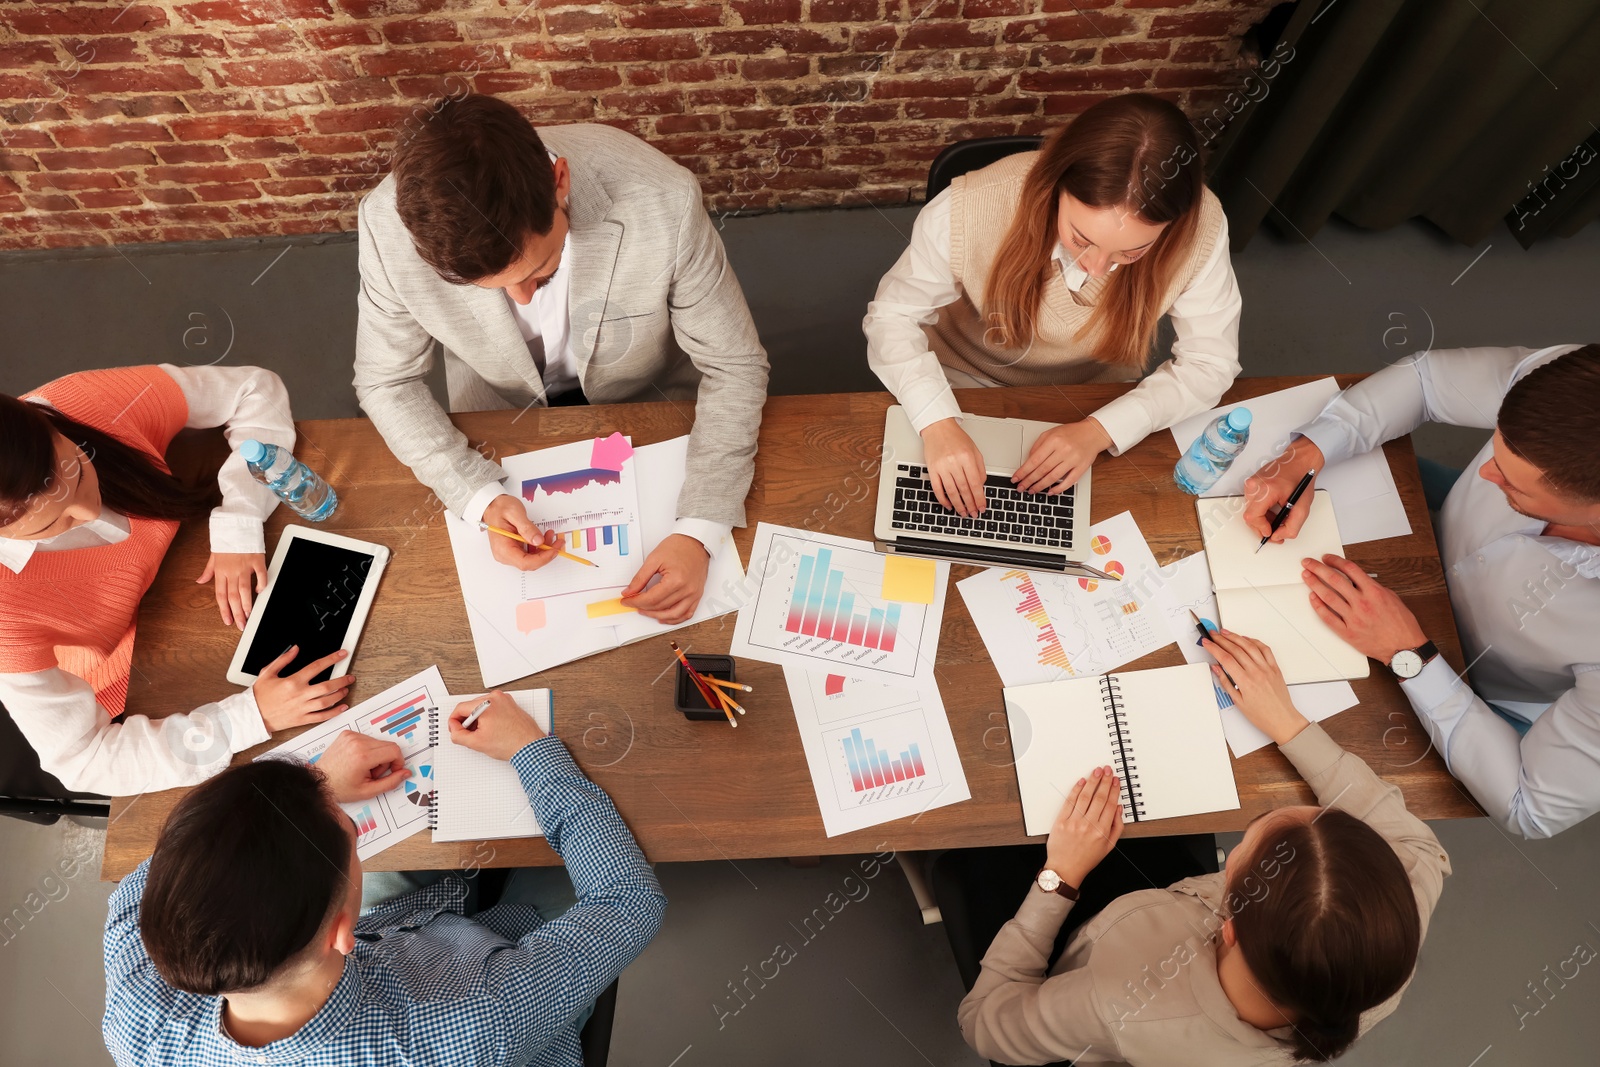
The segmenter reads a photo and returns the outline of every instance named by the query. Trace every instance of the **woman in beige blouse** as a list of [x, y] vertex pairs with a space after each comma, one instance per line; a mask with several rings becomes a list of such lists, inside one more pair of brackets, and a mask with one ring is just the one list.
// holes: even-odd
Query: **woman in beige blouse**
[[1213, 406], [1238, 374], [1238, 326], [1241, 302], [1228, 254], [1226, 220], [1218, 201], [1204, 186], [1198, 139], [1190, 121], [1173, 104], [1136, 92], [1093, 105], [1036, 151], [1013, 155], [955, 180], [920, 211], [908, 249], [883, 279], [864, 319], [869, 362], [921, 433], [935, 491], [942, 503], [964, 515], [982, 512], [985, 471], [982, 456], [961, 425], [961, 412], [951, 387], [1069, 384], [1138, 379], [1147, 367], [1161, 316], [1170, 315], [1176, 333], [1171, 357], [1127, 394], [1089, 414], [1064, 401], [1060, 427], [1041, 436], [1013, 480], [1026, 491], [1060, 491], [1079, 480], [1103, 449], [1117, 455], [1153, 432]]

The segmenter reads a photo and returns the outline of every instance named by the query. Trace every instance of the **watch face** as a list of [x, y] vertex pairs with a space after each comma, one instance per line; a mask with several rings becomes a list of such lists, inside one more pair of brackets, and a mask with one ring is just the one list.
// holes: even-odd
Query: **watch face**
[[1397, 676], [1407, 679], [1415, 677], [1420, 674], [1423, 666], [1423, 661], [1416, 651], [1407, 649], [1399, 651], [1390, 662], [1390, 668]]
[[1041, 889], [1047, 892], [1054, 892], [1061, 883], [1060, 876], [1052, 870], [1046, 869], [1040, 872], [1037, 878], [1037, 883]]

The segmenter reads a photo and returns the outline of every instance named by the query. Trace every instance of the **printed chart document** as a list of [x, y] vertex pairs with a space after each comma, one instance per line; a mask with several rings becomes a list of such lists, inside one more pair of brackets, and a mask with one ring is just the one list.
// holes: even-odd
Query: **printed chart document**
[[1367, 657], [1344, 641], [1314, 611], [1303, 578], [1302, 558], [1345, 553], [1328, 490], [1316, 490], [1304, 528], [1295, 540], [1258, 547], [1261, 537], [1243, 521], [1243, 497], [1206, 498], [1197, 502], [1199, 521], [1223, 627], [1267, 643], [1289, 684], [1367, 677], [1370, 669]]
[[820, 670], [882, 684], [923, 688], [934, 684], [934, 667], [949, 574], [948, 562], [878, 554], [868, 542], [762, 523], [757, 526], [749, 570], [753, 588], [740, 608], [729, 653], [807, 670]]
[[[543, 831], [530, 805], [518, 774], [511, 764], [453, 743], [447, 724], [452, 710], [464, 701], [480, 701], [483, 694], [446, 696], [431, 717], [429, 727], [435, 746], [434, 773], [437, 791], [430, 822], [434, 841], [460, 841], [543, 836]], [[546, 734], [553, 733], [551, 689], [508, 691], [508, 695], [534, 719]]]
[[340, 805], [356, 824], [358, 857], [363, 861], [427, 827], [435, 794], [434, 749], [429, 737], [429, 710], [446, 698], [446, 689], [436, 665], [417, 674], [258, 757], [284, 759], [314, 764], [339, 735], [350, 730], [397, 743], [412, 775], [400, 787], [367, 801]]
[[[1252, 412], [1250, 439], [1244, 451], [1205, 497], [1242, 495], [1245, 480], [1285, 449], [1295, 431], [1313, 421], [1331, 399], [1340, 392], [1336, 379], [1329, 377], [1201, 413], [1176, 424], [1170, 429], [1182, 454], [1216, 416], [1242, 406]], [[1412, 530], [1382, 448], [1334, 464], [1317, 473], [1316, 488], [1330, 491], [1346, 545], [1409, 534]]]
[[956, 583], [1005, 685], [1025, 685], [1066, 677], [1105, 673], [1172, 643], [1173, 635], [1160, 600], [1161, 578], [1158, 566], [1131, 513], [1125, 512], [1090, 527], [1091, 564], [1105, 572], [1122, 576], [1121, 582], [993, 567]]
[[785, 665], [784, 673], [827, 837], [832, 837], [969, 799], [970, 793], [937, 684], [914, 688], [884, 685], [838, 674]]
[[1180, 666], [1069, 679], [1003, 690], [1027, 834], [1047, 834], [1075, 783], [1098, 766], [1111, 766], [1121, 782], [1125, 823], [1169, 818], [1239, 808], [1234, 778], [1207, 668], [1199, 663]]
[[[1219, 617], [1206, 555], [1202, 550], [1162, 569], [1165, 584], [1163, 591], [1172, 631], [1186, 662], [1211, 664], [1217, 661], [1201, 645], [1190, 610], [1210, 629], [1216, 629]], [[1296, 708], [1310, 721], [1320, 721], [1358, 704], [1357, 696], [1348, 681], [1339, 681], [1288, 685], [1289, 695]], [[1246, 719], [1213, 675], [1212, 684], [1221, 713], [1224, 732], [1234, 756], [1238, 758], [1270, 744], [1270, 739]]]
[[[684, 483], [688, 437], [635, 448], [620, 433], [505, 458], [506, 492], [525, 501], [531, 518], [559, 532], [564, 549], [602, 565], [594, 569], [561, 557], [534, 572], [521, 572], [492, 558], [489, 534], [447, 512], [446, 522], [484, 685], [491, 687], [679, 627], [644, 618], [618, 598], [647, 555], [673, 531], [678, 497]], [[704, 597], [685, 627], [736, 609], [744, 574], [731, 536], [712, 548]]]

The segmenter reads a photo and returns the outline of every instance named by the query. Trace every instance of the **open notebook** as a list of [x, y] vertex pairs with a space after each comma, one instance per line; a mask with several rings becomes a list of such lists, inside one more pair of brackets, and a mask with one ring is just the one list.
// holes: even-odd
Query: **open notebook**
[[[511, 764], [452, 743], [446, 723], [452, 710], [463, 701], [481, 699], [481, 695], [450, 696], [430, 711], [429, 731], [434, 750], [435, 797], [429, 821], [434, 841], [462, 841], [543, 836], [543, 830], [533, 812], [518, 775]], [[548, 733], [552, 732], [552, 695], [549, 689], [511, 691], [507, 693]]]
[[1280, 544], [1269, 543], [1256, 552], [1261, 537], [1243, 521], [1244, 497], [1226, 497], [1198, 500], [1197, 509], [1222, 627], [1259, 640], [1269, 645], [1288, 685], [1367, 677], [1370, 669], [1366, 656], [1349, 645], [1320, 619], [1311, 606], [1308, 589], [1302, 578], [1302, 559], [1345, 554], [1330, 496], [1324, 489], [1315, 491], [1305, 525], [1298, 537]]
[[1208, 665], [1197, 664], [1068, 679], [1004, 689], [1027, 835], [1047, 834], [1076, 781], [1098, 766], [1112, 766], [1122, 782], [1124, 821], [1154, 820], [1238, 808], [1239, 801]]

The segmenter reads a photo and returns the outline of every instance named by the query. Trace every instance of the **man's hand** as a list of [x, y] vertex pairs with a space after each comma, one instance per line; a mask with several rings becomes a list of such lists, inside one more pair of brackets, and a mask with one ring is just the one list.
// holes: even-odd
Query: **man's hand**
[[492, 532], [488, 534], [492, 553], [496, 560], [524, 571], [532, 571], [549, 564], [559, 556], [556, 551], [535, 549], [532, 544], [553, 544], [556, 539], [555, 533], [542, 531], [528, 518], [525, 504], [520, 500], [506, 493], [494, 498], [486, 508], [482, 520], [485, 524], [513, 531], [532, 543], [527, 545]]
[[1303, 578], [1310, 589], [1311, 603], [1317, 615], [1351, 646], [1381, 663], [1388, 664], [1396, 652], [1421, 646], [1428, 640], [1415, 617], [1397, 595], [1366, 574], [1359, 566], [1340, 556], [1328, 554], [1320, 561], [1309, 558], [1303, 560]]
[[1024, 492], [1047, 492], [1054, 496], [1075, 484], [1087, 473], [1100, 453], [1112, 444], [1111, 438], [1097, 419], [1091, 416], [1078, 422], [1061, 425], [1043, 433], [1037, 438], [1024, 463], [1012, 476], [1013, 483]]
[[[1300, 480], [1308, 470], [1323, 470], [1324, 457], [1319, 447], [1308, 438], [1300, 435], [1281, 454], [1266, 464], [1245, 482], [1245, 521], [1258, 536], [1267, 537], [1271, 531], [1271, 517], [1285, 504]], [[1315, 484], [1314, 479], [1277, 532], [1271, 535], [1272, 543], [1281, 543], [1297, 536], [1308, 517]]]
[[506, 692], [494, 691], [487, 695], [489, 706], [469, 729], [462, 725], [484, 698], [473, 698], [458, 704], [449, 717], [447, 724], [451, 742], [507, 762], [526, 745], [545, 736], [535, 721]]
[[315, 766], [323, 773], [336, 802], [350, 803], [373, 798], [399, 786], [411, 773], [404, 763], [401, 750], [395, 742], [382, 740], [353, 731], [347, 731], [340, 734], [326, 750]]
[[1246, 719], [1278, 744], [1285, 744], [1309, 724], [1293, 704], [1282, 674], [1269, 647], [1253, 638], [1223, 630], [1212, 631], [1202, 646], [1219, 661], [1211, 666], [1216, 684], [1229, 695]]
[[[680, 623], [690, 619], [702, 596], [709, 566], [709, 551], [695, 538], [681, 533], [667, 536], [644, 560], [639, 570], [621, 595], [624, 602], [648, 617], [667, 624]], [[646, 586], [657, 573], [661, 580], [646, 591]]]
[[314, 684], [311, 679], [348, 656], [349, 652], [340, 649], [309, 664], [292, 676], [280, 677], [279, 672], [290, 664], [298, 652], [298, 646], [293, 646], [263, 668], [252, 688], [261, 717], [270, 732], [321, 721], [347, 708], [341, 703], [355, 679], [352, 674]]
[[231, 553], [212, 553], [202, 574], [197, 580], [197, 584], [205, 584], [216, 578], [215, 592], [222, 623], [243, 630], [253, 605], [253, 594], [258, 594], [265, 589], [268, 574], [265, 554]]
[[1079, 779], [1066, 800], [1051, 829], [1047, 844], [1047, 867], [1057, 873], [1065, 883], [1076, 889], [1082, 887], [1083, 880], [1114, 847], [1123, 830], [1123, 812], [1120, 800], [1120, 784], [1111, 767], [1095, 767], [1088, 778]]
[[935, 495], [941, 505], [967, 517], [981, 514], [986, 507], [984, 491], [986, 472], [983, 456], [969, 435], [962, 429], [959, 418], [948, 418], [932, 423], [921, 431], [924, 449], [924, 458]]

